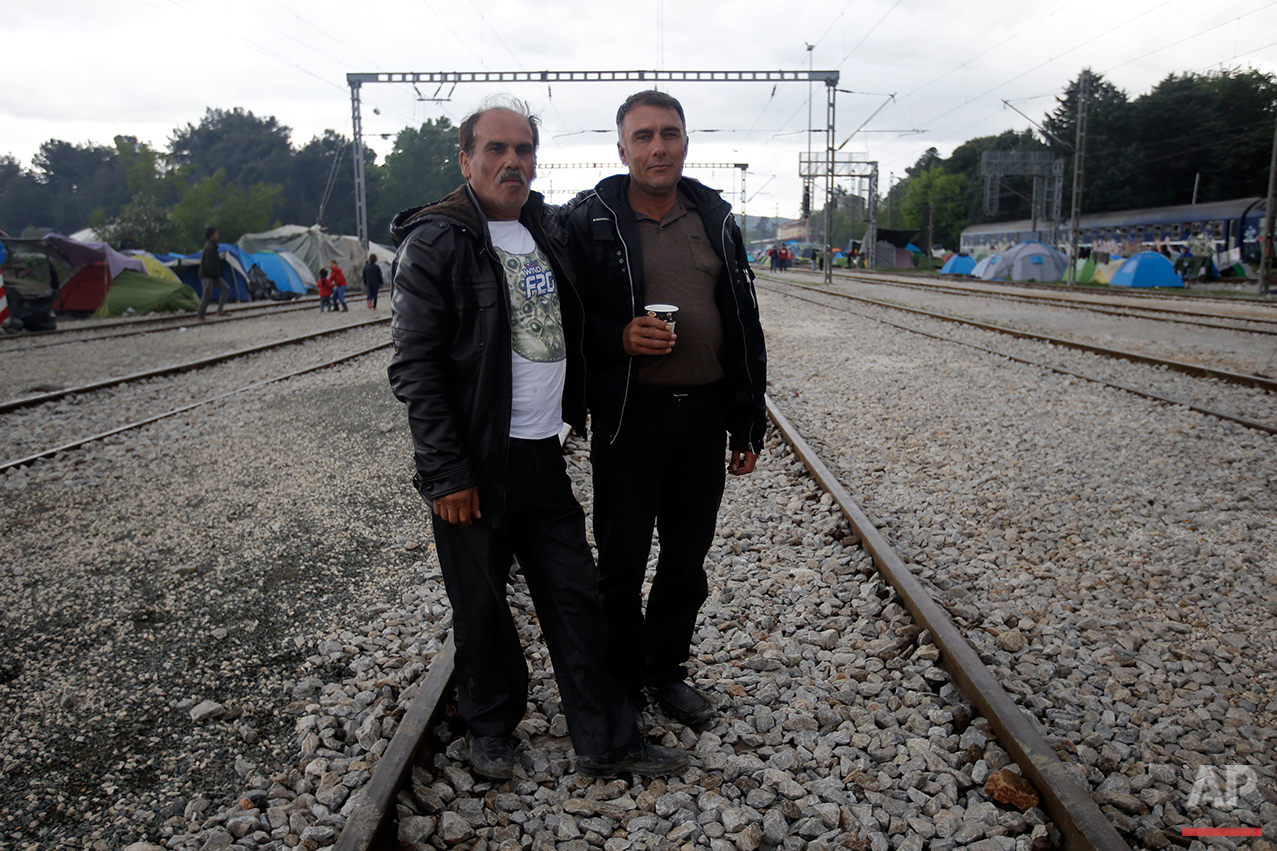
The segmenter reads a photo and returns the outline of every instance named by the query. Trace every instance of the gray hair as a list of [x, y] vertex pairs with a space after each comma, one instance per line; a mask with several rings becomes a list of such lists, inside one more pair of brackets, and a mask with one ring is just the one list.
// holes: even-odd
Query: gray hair
[[468, 155], [473, 155], [475, 143], [475, 127], [479, 119], [487, 112], [500, 109], [512, 112], [527, 120], [532, 130], [534, 153], [539, 146], [539, 118], [532, 110], [528, 102], [504, 93], [498, 93], [484, 97], [475, 110], [465, 117], [459, 127], [459, 135], [460, 149]]

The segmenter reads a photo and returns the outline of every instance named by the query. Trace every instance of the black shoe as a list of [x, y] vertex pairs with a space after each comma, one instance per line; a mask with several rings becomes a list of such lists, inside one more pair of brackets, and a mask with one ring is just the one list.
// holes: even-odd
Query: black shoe
[[714, 717], [715, 711], [713, 706], [704, 694], [681, 680], [668, 680], [647, 686], [648, 693], [668, 716], [687, 726], [699, 726]]
[[513, 750], [507, 736], [477, 736], [470, 734], [470, 760], [473, 771], [488, 779], [500, 781], [510, 780], [513, 776], [514, 760]]
[[689, 765], [689, 757], [685, 752], [641, 741], [637, 749], [619, 757], [597, 756], [577, 756], [576, 769], [578, 773], [590, 778], [612, 778], [624, 772], [644, 776], [661, 776], [680, 772]]

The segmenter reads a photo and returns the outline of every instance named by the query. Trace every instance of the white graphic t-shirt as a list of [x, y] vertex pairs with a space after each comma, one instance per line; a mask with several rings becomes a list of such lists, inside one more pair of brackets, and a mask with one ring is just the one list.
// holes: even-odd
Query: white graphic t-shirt
[[511, 315], [513, 393], [510, 437], [524, 439], [541, 439], [557, 435], [562, 427], [562, 400], [566, 371], [566, 352], [556, 280], [547, 257], [536, 245], [531, 233], [517, 221], [489, 221], [489, 232], [505, 272]]

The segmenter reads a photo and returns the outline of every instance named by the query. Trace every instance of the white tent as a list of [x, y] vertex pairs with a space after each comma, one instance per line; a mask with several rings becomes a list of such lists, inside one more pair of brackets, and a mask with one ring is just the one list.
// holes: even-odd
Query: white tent
[[[994, 257], [978, 276], [986, 280], [1029, 281], [1060, 281], [1068, 267], [1068, 257], [1061, 252], [1041, 242], [1031, 241], [1021, 243]], [[973, 270], [973, 276], [978, 274]]]
[[[267, 250], [292, 253], [310, 270], [312, 282], [319, 270], [334, 262], [341, 268], [349, 283], [358, 288], [362, 282], [362, 269], [367, 257], [357, 237], [328, 234], [319, 226], [286, 225], [270, 231], [243, 235], [237, 244], [240, 249], [252, 253]], [[394, 256], [394, 248], [371, 243], [367, 252], [376, 255], [385, 279], [389, 280], [390, 262]]]

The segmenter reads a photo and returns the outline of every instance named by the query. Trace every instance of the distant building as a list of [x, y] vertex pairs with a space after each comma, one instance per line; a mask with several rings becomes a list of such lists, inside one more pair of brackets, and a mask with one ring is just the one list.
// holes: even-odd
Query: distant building
[[777, 227], [777, 238], [781, 240], [791, 240], [808, 241], [808, 232], [807, 221], [803, 219], [798, 219], [780, 223]]

